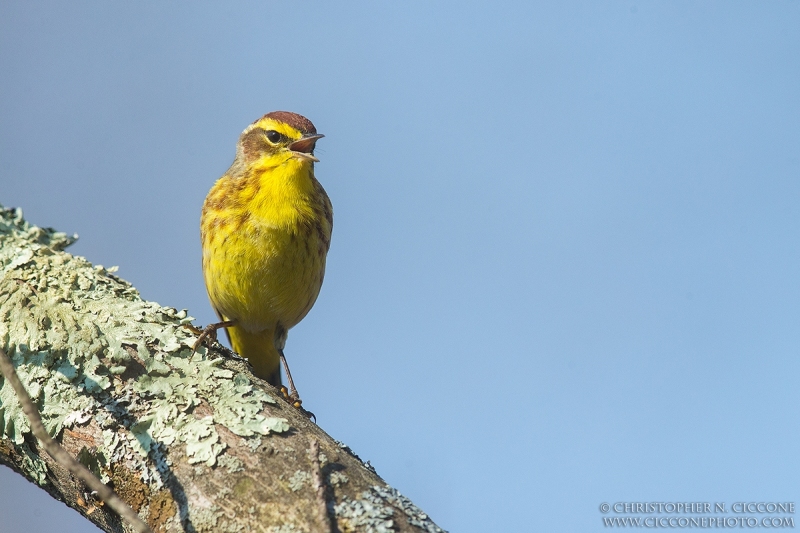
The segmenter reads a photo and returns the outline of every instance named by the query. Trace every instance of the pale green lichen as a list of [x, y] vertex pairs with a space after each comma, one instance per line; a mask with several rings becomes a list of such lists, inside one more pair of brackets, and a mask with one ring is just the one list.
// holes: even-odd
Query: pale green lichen
[[349, 480], [348, 476], [342, 472], [336, 471], [332, 471], [329, 477], [329, 483], [333, 486], [337, 486], [342, 485], [350, 481]]
[[219, 510], [217, 506], [212, 505], [209, 507], [199, 507], [194, 510], [193, 515], [193, 521], [205, 524], [215, 529], [218, 527], [219, 516], [218, 512]]
[[271, 526], [265, 530], [269, 533], [306, 533], [306, 530], [300, 529], [296, 526], [292, 524], [283, 524], [279, 526]]
[[360, 499], [351, 500], [344, 496], [342, 502], [334, 506], [335, 513], [338, 518], [349, 525], [351, 530], [357, 528], [367, 533], [390, 533], [394, 531], [394, 509], [378, 499], [377, 502], [370, 491], [365, 491]]
[[374, 486], [363, 492], [358, 499], [352, 500], [345, 497], [342, 502], [334, 506], [334, 510], [337, 517], [351, 526], [361, 528], [368, 533], [386, 533], [394, 531], [394, 517], [395, 507], [403, 512], [405, 520], [411, 525], [421, 529], [427, 533], [448, 533], [438, 526], [422, 511], [409, 500], [395, 489], [387, 486]]
[[241, 523], [228, 521], [221, 526], [221, 527], [216, 530], [222, 533], [239, 533], [245, 531], [245, 527]]
[[24, 453], [22, 460], [22, 464], [23, 468], [29, 475], [33, 479], [41, 486], [45, 485], [47, 482], [47, 476], [48, 468], [45, 462], [38, 455], [34, 454], [26, 444], [20, 445], [20, 447]]
[[[238, 436], [266, 435], [270, 433], [282, 433], [289, 429], [288, 422], [284, 418], [265, 417], [259, 413], [265, 403], [275, 403], [274, 399], [264, 392], [254, 387], [244, 375], [235, 375], [229, 370], [219, 368], [220, 359], [209, 360], [205, 356], [205, 348], [200, 348], [193, 356], [190, 349], [183, 349], [169, 359], [169, 366], [161, 362], [166, 369], [156, 365], [148, 369], [148, 375], [141, 377], [133, 388], [144, 397], [156, 398], [150, 403], [155, 407], [151, 413], [140, 418], [137, 426], [133, 431], [142, 447], [143, 452], [149, 452], [151, 442], [158, 441], [171, 446], [176, 440], [186, 443], [190, 463], [204, 462], [210, 466], [214, 465], [216, 457], [225, 449], [213, 424], [222, 424]], [[204, 398], [217, 397], [214, 414], [199, 418], [188, 411], [200, 405]], [[191, 376], [192, 380], [186, 380], [183, 376]]]
[[[225, 369], [201, 346], [194, 355], [191, 349], [196, 337], [183, 326], [194, 320], [187, 313], [142, 300], [132, 286], [102, 267], [61, 251], [76, 239], [50, 229], [34, 227], [24, 220], [20, 210], [0, 208], [0, 346], [7, 351], [35, 403], [40, 407], [47, 430], [56, 436], [63, 427], [93, 419], [103, 430], [103, 440], [112, 463], [138, 454], [149, 457], [152, 470], [141, 473], [144, 481], [160, 486], [161, 475], [168, 467], [163, 451], [167, 445], [184, 444], [189, 462], [213, 465], [226, 448], [215, 426], [222, 425], [240, 437], [251, 438], [289, 431], [287, 419], [263, 416], [264, 405], [276, 402], [266, 393], [252, 385], [246, 376]], [[0, 390], [0, 437], [7, 437], [20, 447], [31, 430], [11, 388], [4, 382]], [[40, 479], [44, 462], [30, 460], [29, 473]], [[192, 411], [204, 404], [202, 417]], [[124, 378], [129, 369], [138, 379]]]
[[224, 454], [218, 458], [218, 463], [220, 467], [226, 468], [227, 471], [232, 474], [244, 470], [244, 465], [242, 461], [238, 458], [227, 454]]
[[258, 436], [254, 438], [250, 439], [247, 443], [248, 446], [252, 452], [254, 452], [260, 447], [262, 443], [262, 439]]
[[429, 516], [416, 506], [407, 498], [394, 488], [387, 486], [374, 486], [370, 489], [375, 496], [401, 509], [405, 515], [406, 520], [410, 525], [415, 526], [428, 533], [446, 533], [446, 531], [439, 527], [431, 520]]
[[299, 470], [292, 475], [288, 482], [289, 488], [294, 492], [301, 490], [304, 486], [309, 485], [311, 480], [311, 474], [305, 471]]
[[91, 471], [96, 477], [100, 478], [103, 483], [107, 483], [111, 480], [107, 473], [107, 469], [108, 461], [102, 451], [95, 448], [91, 449], [83, 447], [77, 455], [77, 460]]

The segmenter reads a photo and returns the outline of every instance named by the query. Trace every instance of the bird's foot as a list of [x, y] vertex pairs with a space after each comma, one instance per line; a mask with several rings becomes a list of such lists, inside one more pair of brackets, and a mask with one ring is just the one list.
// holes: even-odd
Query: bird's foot
[[185, 327], [198, 336], [198, 338], [193, 346], [192, 355], [193, 355], [201, 345], [205, 344], [210, 347], [215, 343], [217, 343], [217, 331], [222, 328], [229, 327], [234, 325], [234, 321], [224, 321], [208, 325], [202, 329], [190, 324], [184, 324]]
[[302, 407], [302, 400], [300, 399], [296, 389], [294, 389], [290, 392], [285, 386], [281, 386], [280, 391], [286, 401], [290, 403], [293, 407], [299, 410], [303, 415], [312, 420], [316, 423], [316, 419], [315, 415], [311, 412]]

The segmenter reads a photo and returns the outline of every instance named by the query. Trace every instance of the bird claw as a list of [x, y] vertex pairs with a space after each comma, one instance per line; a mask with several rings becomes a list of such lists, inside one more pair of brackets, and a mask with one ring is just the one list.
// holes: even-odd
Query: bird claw
[[185, 327], [198, 336], [197, 341], [193, 344], [192, 355], [193, 355], [201, 345], [205, 344], [210, 348], [214, 343], [218, 343], [217, 336], [217, 331], [222, 328], [229, 327], [235, 324], [231, 321], [224, 321], [218, 323], [210, 324], [202, 329], [199, 328], [191, 324], [184, 324]]
[[293, 407], [299, 410], [302, 414], [308, 418], [313, 420], [314, 423], [316, 423], [316, 419], [315, 415], [311, 412], [302, 407], [302, 401], [299, 397], [299, 395], [296, 390], [295, 390], [290, 393], [288, 389], [284, 386], [280, 386], [280, 391], [286, 401], [290, 403]]

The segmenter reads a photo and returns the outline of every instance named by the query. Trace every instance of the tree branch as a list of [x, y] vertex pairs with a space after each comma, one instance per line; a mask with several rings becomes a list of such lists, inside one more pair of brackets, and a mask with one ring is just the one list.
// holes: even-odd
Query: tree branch
[[[347, 447], [335, 441], [286, 402], [272, 386], [253, 376], [247, 363], [225, 357], [222, 349], [190, 349], [196, 338], [184, 325], [193, 320], [184, 312], [142, 300], [134, 288], [108, 270], [62, 251], [75, 238], [27, 224], [19, 210], [0, 209], [0, 347], [5, 349], [39, 412], [45, 430], [72, 456], [114, 489], [122, 500], [155, 531], [257, 531], [273, 533], [293, 531], [442, 531], [423, 512], [385, 483]], [[86, 502], [84, 483], [41, 450], [9, 380], [4, 380], [0, 393], [0, 463], [6, 464], [78, 511], [106, 532], [121, 532], [129, 528], [106, 506], [96, 508]]]
[[32, 432], [51, 457], [63, 467], [82, 481], [119, 515], [124, 519], [139, 533], [152, 533], [152, 531], [125, 502], [120, 499], [108, 485], [104, 484], [82, 464], [70, 455], [57, 443], [50, 436], [47, 432], [36, 408], [16, 372], [12, 362], [4, 351], [0, 348], [0, 370], [5, 378], [11, 385], [31, 426]]

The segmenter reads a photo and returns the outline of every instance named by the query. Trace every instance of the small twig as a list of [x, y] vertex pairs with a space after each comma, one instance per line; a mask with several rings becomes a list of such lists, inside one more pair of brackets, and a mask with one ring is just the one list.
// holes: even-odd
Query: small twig
[[4, 351], [0, 348], [0, 370], [14, 390], [25, 414], [30, 422], [32, 431], [49, 455], [59, 464], [85, 483], [102, 500], [114, 511], [134, 528], [138, 533], [153, 533], [149, 526], [109, 487], [101, 482], [92, 472], [70, 455], [56, 442], [51, 438], [44, 426], [38, 411], [19, 378], [11, 360]]
[[312, 438], [310, 444], [310, 448], [309, 453], [311, 458], [313, 481], [313, 486], [316, 492], [316, 499], [318, 511], [322, 528], [321, 531], [334, 533], [333, 526], [328, 513], [328, 509], [326, 497], [326, 488], [321, 469], [319, 457], [319, 444], [317, 440]]

